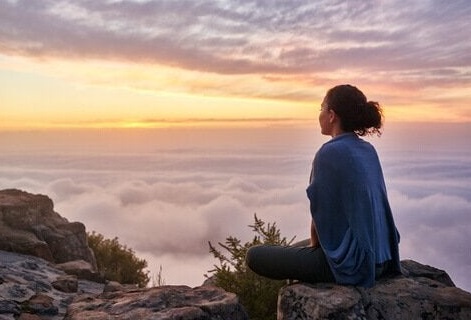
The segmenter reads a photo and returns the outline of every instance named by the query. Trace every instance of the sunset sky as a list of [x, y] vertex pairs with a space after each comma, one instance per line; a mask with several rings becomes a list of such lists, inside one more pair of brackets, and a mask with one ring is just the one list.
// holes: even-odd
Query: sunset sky
[[119, 127], [149, 127], [222, 124], [299, 123], [316, 118], [319, 105], [326, 90], [339, 83], [350, 83], [358, 86], [369, 98], [384, 104], [388, 121], [471, 122], [471, 42], [469, 36], [471, 13], [471, 1], [410, 1], [380, 0], [337, 1], [279, 0], [212, 0], [105, 1], [85, 0], [0, 0], [0, 129]]

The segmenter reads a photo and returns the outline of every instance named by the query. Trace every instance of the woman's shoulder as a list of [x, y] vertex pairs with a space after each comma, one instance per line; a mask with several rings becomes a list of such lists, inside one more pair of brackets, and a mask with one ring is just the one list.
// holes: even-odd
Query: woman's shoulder
[[323, 144], [319, 150], [317, 156], [322, 159], [331, 160], [338, 162], [346, 161], [351, 162], [353, 158], [364, 157], [369, 157], [376, 154], [375, 148], [368, 142], [362, 139], [352, 132], [351, 134], [344, 134], [336, 137]]
[[347, 149], [363, 140], [358, 137], [355, 133], [345, 133], [331, 139], [323, 144], [319, 150], [319, 152], [324, 153], [344, 153], [346, 149]]
[[348, 152], [347, 149], [352, 151], [360, 149], [374, 149], [373, 145], [367, 141], [359, 137], [355, 133], [345, 133], [331, 139], [324, 144], [321, 149], [332, 150], [342, 150], [342, 152]]
[[318, 151], [316, 155], [316, 159], [318, 163], [322, 163], [336, 166], [348, 159], [349, 155], [348, 147], [345, 146], [343, 142], [333, 141], [335, 140], [330, 140], [322, 145]]
[[335, 143], [331, 140], [322, 145], [319, 149], [317, 153], [317, 157], [324, 157], [337, 156], [342, 153], [341, 152], [342, 146], [337, 143]]

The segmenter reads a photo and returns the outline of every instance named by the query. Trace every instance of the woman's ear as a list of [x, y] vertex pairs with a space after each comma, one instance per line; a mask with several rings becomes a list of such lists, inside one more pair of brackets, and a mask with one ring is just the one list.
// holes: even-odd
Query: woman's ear
[[329, 116], [329, 123], [333, 124], [334, 123], [337, 121], [338, 117], [335, 112], [334, 110], [330, 109], [328, 110]]

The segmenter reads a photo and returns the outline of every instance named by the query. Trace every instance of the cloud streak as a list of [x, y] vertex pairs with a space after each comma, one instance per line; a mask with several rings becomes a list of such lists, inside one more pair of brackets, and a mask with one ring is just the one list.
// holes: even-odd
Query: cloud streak
[[444, 3], [440, 1], [404, 5], [395, 1], [353, 1], [347, 2], [269, 1], [150, 1], [146, 2], [128, 1], [104, 2], [82, 1], [44, 1], [35, 4], [22, 0], [1, 2], [1, 52], [9, 54], [20, 54], [40, 57], [57, 56], [81, 59], [96, 58], [159, 63], [194, 70], [224, 74], [281, 73], [285, 74], [327, 71], [331, 72], [346, 68], [359, 68], [372, 71], [385, 70], [425, 70], [464, 67], [469, 67], [470, 60], [468, 35], [465, 29], [471, 9], [467, 0]]
[[[47, 0], [35, 3], [25, 0], [0, 0], [0, 71], [7, 70], [1, 77], [30, 73], [73, 85], [77, 83], [102, 88], [103, 105], [110, 103], [107, 88], [134, 93], [133, 101], [149, 102], [140, 93], [174, 93], [194, 101], [208, 97], [240, 98], [283, 103], [305, 103], [321, 100], [326, 89], [338, 83], [353, 83], [369, 93], [378, 95], [372, 98], [388, 104], [400, 120], [404, 119], [414, 103], [414, 119], [441, 121], [440, 110], [448, 110], [446, 121], [470, 122], [468, 89], [471, 83], [471, 46], [466, 28], [471, 12], [471, 6], [467, 0], [449, 2], [431, 1], [408, 3], [394, 0], [344, 1], [279, 1], [211, 1], [201, 0], [131, 1]], [[138, 121], [153, 117], [148, 111]], [[305, 119], [306, 112], [302, 111], [297, 116]], [[47, 121], [52, 126], [58, 126], [54, 121]], [[158, 99], [153, 105], [165, 103]], [[176, 105], [183, 100], [171, 101]], [[100, 125], [99, 117], [94, 125]], [[76, 115], [69, 121], [78, 120]]]

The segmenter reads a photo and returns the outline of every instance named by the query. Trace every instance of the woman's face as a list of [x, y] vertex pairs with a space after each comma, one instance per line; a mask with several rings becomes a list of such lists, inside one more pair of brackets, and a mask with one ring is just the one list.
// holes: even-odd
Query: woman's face
[[319, 115], [319, 122], [321, 129], [321, 134], [326, 135], [331, 135], [332, 131], [332, 127], [331, 114], [332, 111], [328, 108], [327, 100], [325, 97], [322, 103]]

